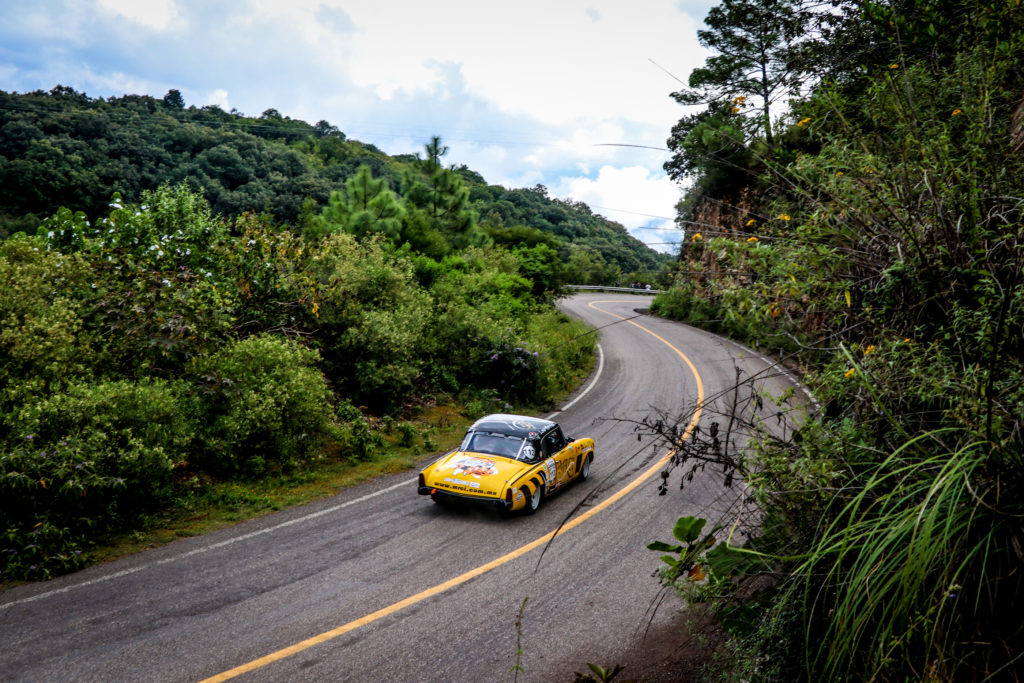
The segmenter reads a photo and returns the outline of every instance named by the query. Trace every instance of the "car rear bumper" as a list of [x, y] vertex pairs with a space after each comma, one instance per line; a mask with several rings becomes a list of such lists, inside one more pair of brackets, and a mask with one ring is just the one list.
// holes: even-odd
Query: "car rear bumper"
[[421, 495], [430, 495], [435, 499], [442, 499], [446, 501], [458, 502], [503, 510], [509, 509], [509, 504], [503, 499], [464, 495], [426, 486], [418, 486], [418, 493]]

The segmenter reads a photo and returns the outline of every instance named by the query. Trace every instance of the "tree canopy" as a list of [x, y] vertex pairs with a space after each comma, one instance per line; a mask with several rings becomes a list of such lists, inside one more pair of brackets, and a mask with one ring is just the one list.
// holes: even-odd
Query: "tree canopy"
[[[525, 225], [555, 234], [568, 252], [567, 242], [592, 250], [596, 259], [622, 271], [658, 273], [667, 259], [630, 236], [622, 226], [595, 215], [582, 205], [562, 203], [528, 189], [511, 189], [487, 184], [480, 175], [463, 166], [445, 167], [447, 148], [438, 136], [427, 142], [424, 160], [412, 155], [391, 157], [372, 146], [350, 139], [326, 119], [312, 125], [286, 116], [270, 107], [254, 118], [214, 106], [187, 106], [180, 92], [172, 89], [161, 99], [140, 95], [94, 99], [62, 85], [48, 92], [0, 93], [0, 237], [32, 230], [59, 205], [96, 217], [102, 215], [113, 191], [130, 202], [168, 182], [186, 184], [206, 197], [215, 213], [231, 218], [253, 211], [302, 231], [308, 218], [333, 202], [332, 193], [350, 194], [349, 181], [367, 168], [376, 182], [381, 180], [404, 208], [398, 219], [410, 239], [424, 249], [442, 239], [459, 247], [483, 242], [487, 236], [477, 227]], [[371, 212], [358, 215], [364, 230], [396, 228], [367, 225]]]

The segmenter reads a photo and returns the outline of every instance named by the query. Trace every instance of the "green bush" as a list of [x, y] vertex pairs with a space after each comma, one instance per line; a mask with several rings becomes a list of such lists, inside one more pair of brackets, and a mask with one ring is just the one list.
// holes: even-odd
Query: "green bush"
[[598, 337], [588, 326], [555, 310], [537, 311], [529, 320], [526, 327], [526, 344], [537, 352], [539, 363], [537, 370], [536, 393], [531, 398], [540, 404], [550, 403], [560, 393], [572, 389], [593, 362]]
[[202, 421], [200, 447], [196, 453], [198, 465], [215, 476], [252, 478], [295, 466], [299, 460], [312, 454], [331, 430], [333, 411], [330, 402], [330, 392], [322, 374], [315, 366], [318, 354], [287, 338], [261, 335], [232, 343], [211, 355], [196, 360], [194, 372], [202, 388], [200, 400]]
[[13, 406], [28, 398], [59, 390], [65, 382], [89, 376], [95, 360], [90, 335], [84, 326], [82, 302], [73, 294], [88, 288], [89, 272], [82, 259], [46, 250], [41, 241], [18, 235], [0, 244], [0, 346], [0, 385], [3, 389], [3, 404], [7, 405], [5, 413], [9, 416]]
[[170, 474], [173, 467], [184, 463], [194, 436], [191, 402], [182, 382], [146, 379], [138, 381], [123, 380], [96, 384], [80, 384], [69, 387], [66, 392], [25, 404], [17, 416], [18, 435], [40, 448], [55, 447], [64, 442], [75, 444], [85, 461], [94, 462], [100, 475], [123, 479], [128, 490], [119, 497], [120, 504], [131, 501], [129, 512], [166, 500], [169, 494]]
[[432, 302], [429, 296], [417, 286], [412, 263], [402, 255], [388, 253], [377, 238], [359, 242], [350, 235], [339, 232], [324, 240], [309, 267], [309, 277], [314, 290], [317, 307], [316, 338], [324, 360], [324, 368], [332, 383], [359, 403], [381, 410], [387, 410], [410, 394], [419, 380], [424, 331], [432, 316]]
[[130, 526], [138, 514], [159, 508], [170, 501], [172, 493], [172, 470], [183, 464], [194, 435], [191, 406], [182, 382], [143, 380], [71, 385], [65, 392], [24, 404], [11, 421], [13, 430], [0, 455], [0, 496], [4, 537], [1, 564], [6, 578], [36, 578], [77, 568], [83, 560], [81, 555], [89, 540], [117, 524]]
[[[766, 329], [791, 337], [803, 360], [816, 370], [806, 377], [823, 409], [786, 439], [764, 432], [749, 457], [748, 490], [785, 532], [771, 539], [776, 591], [754, 638], [760, 680], [987, 680], [1015, 673], [1024, 639], [1014, 598], [1021, 590], [1022, 447], [1024, 356], [1024, 251], [1021, 247], [1021, 186], [1020, 60], [996, 59], [988, 48], [945, 54], [946, 64], [899, 59], [882, 68], [868, 67], [856, 94], [836, 84], [821, 85], [798, 126], [808, 125], [819, 151], [789, 155], [761, 179], [787, 181], [754, 201], [738, 223], [757, 233], [744, 239], [715, 238], [688, 250], [689, 280], [654, 306], [690, 320], [705, 315], [730, 334], [749, 335]], [[1002, 30], [1021, 12], [967, 4], [962, 15]], [[1019, 29], [1001, 49], [1020, 50], [1022, 36]]]

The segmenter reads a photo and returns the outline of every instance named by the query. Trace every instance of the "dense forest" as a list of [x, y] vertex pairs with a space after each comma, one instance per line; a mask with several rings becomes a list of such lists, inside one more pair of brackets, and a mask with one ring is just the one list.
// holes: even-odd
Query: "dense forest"
[[187, 508], [225, 483], [261, 481], [331, 462], [357, 464], [375, 456], [385, 434], [397, 433], [404, 444], [436, 449], [411, 421], [420, 408], [444, 404], [468, 416], [497, 411], [540, 409], [574, 384], [593, 360], [594, 336], [553, 308], [563, 283], [611, 283], [620, 278], [650, 281], [667, 273], [668, 261], [583, 205], [550, 198], [543, 187], [515, 190], [488, 185], [472, 170], [443, 164], [448, 149], [435, 137], [421, 156], [389, 157], [371, 146], [350, 140], [324, 121], [312, 126], [269, 110], [256, 120], [210, 107], [185, 107], [179, 94], [94, 99], [60, 86], [47, 93], [0, 94], [0, 532], [0, 581], [44, 578], [85, 566], [96, 543], [112, 534], [143, 528], [162, 511]]
[[1024, 585], [1024, 122], [1024, 10], [1018, 0], [840, 2], [824, 7], [792, 0], [727, 0], [711, 10], [698, 39], [713, 53], [674, 97], [690, 108], [671, 133], [669, 173], [691, 183], [678, 215], [688, 234], [674, 286], [653, 305], [659, 313], [730, 334], [778, 354], [781, 362], [801, 369], [819, 404], [797, 432], [781, 436], [767, 428], [777, 404], [757, 396], [752, 428], [759, 440], [739, 456], [725, 435], [705, 432], [677, 456], [677, 476], [710, 461], [743, 485], [759, 511], [744, 523], [726, 519], [711, 538], [699, 519], [683, 518], [674, 531], [679, 544], [654, 543], [652, 549], [669, 552], [664, 580], [693, 600], [712, 600], [733, 638], [716, 674], [728, 680], [1020, 680], [1024, 661], [1024, 627], [1018, 608]]
[[[565, 280], [578, 284], [613, 283], [617, 279], [651, 279], [659, 275], [666, 258], [630, 236], [623, 227], [591, 212], [585, 204], [548, 197], [545, 187], [513, 189], [487, 184], [479, 174], [460, 164], [444, 170], [426, 196], [418, 184], [421, 167], [441, 164], [447, 149], [436, 140], [421, 160], [417, 155], [390, 156], [370, 145], [353, 140], [325, 120], [312, 124], [289, 118], [270, 108], [255, 118], [214, 106], [186, 106], [180, 92], [171, 89], [162, 99], [139, 94], [95, 99], [62, 85], [45, 92], [0, 94], [0, 237], [19, 231], [34, 233], [40, 221], [61, 207], [84, 212], [91, 220], [102, 216], [114, 192], [130, 203], [165, 184], [183, 184], [207, 199], [214, 213], [230, 219], [251, 211], [300, 233], [363, 166], [406, 207], [411, 201], [420, 210], [458, 214], [453, 220], [471, 221], [476, 243], [543, 244], [557, 251]], [[403, 230], [401, 238], [423, 248], [436, 237], [416, 215], [395, 215]], [[446, 250], [438, 241], [429, 252], [436, 257]]]

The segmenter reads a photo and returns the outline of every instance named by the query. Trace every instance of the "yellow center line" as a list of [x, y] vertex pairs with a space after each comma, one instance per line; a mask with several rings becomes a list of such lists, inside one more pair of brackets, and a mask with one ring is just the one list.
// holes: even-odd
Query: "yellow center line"
[[[517, 558], [550, 541], [557, 535], [564, 534], [607, 508], [638, 487], [660, 470], [676, 451], [672, 449], [638, 477], [611, 496], [565, 524], [527, 544], [492, 561], [367, 615], [297, 643], [203, 680], [201, 683], [224, 681], [263, 667], [348, 633], [469, 581]], [[698, 391], [697, 408], [683, 435], [684, 440], [689, 438], [701, 415], [704, 398], [704, 388], [701, 377], [693, 363], [677, 348], [662, 337], [639, 324], [598, 307], [593, 304], [611, 302], [595, 301], [588, 304], [599, 311], [625, 321], [650, 334], [668, 346], [679, 355], [694, 375]]]

